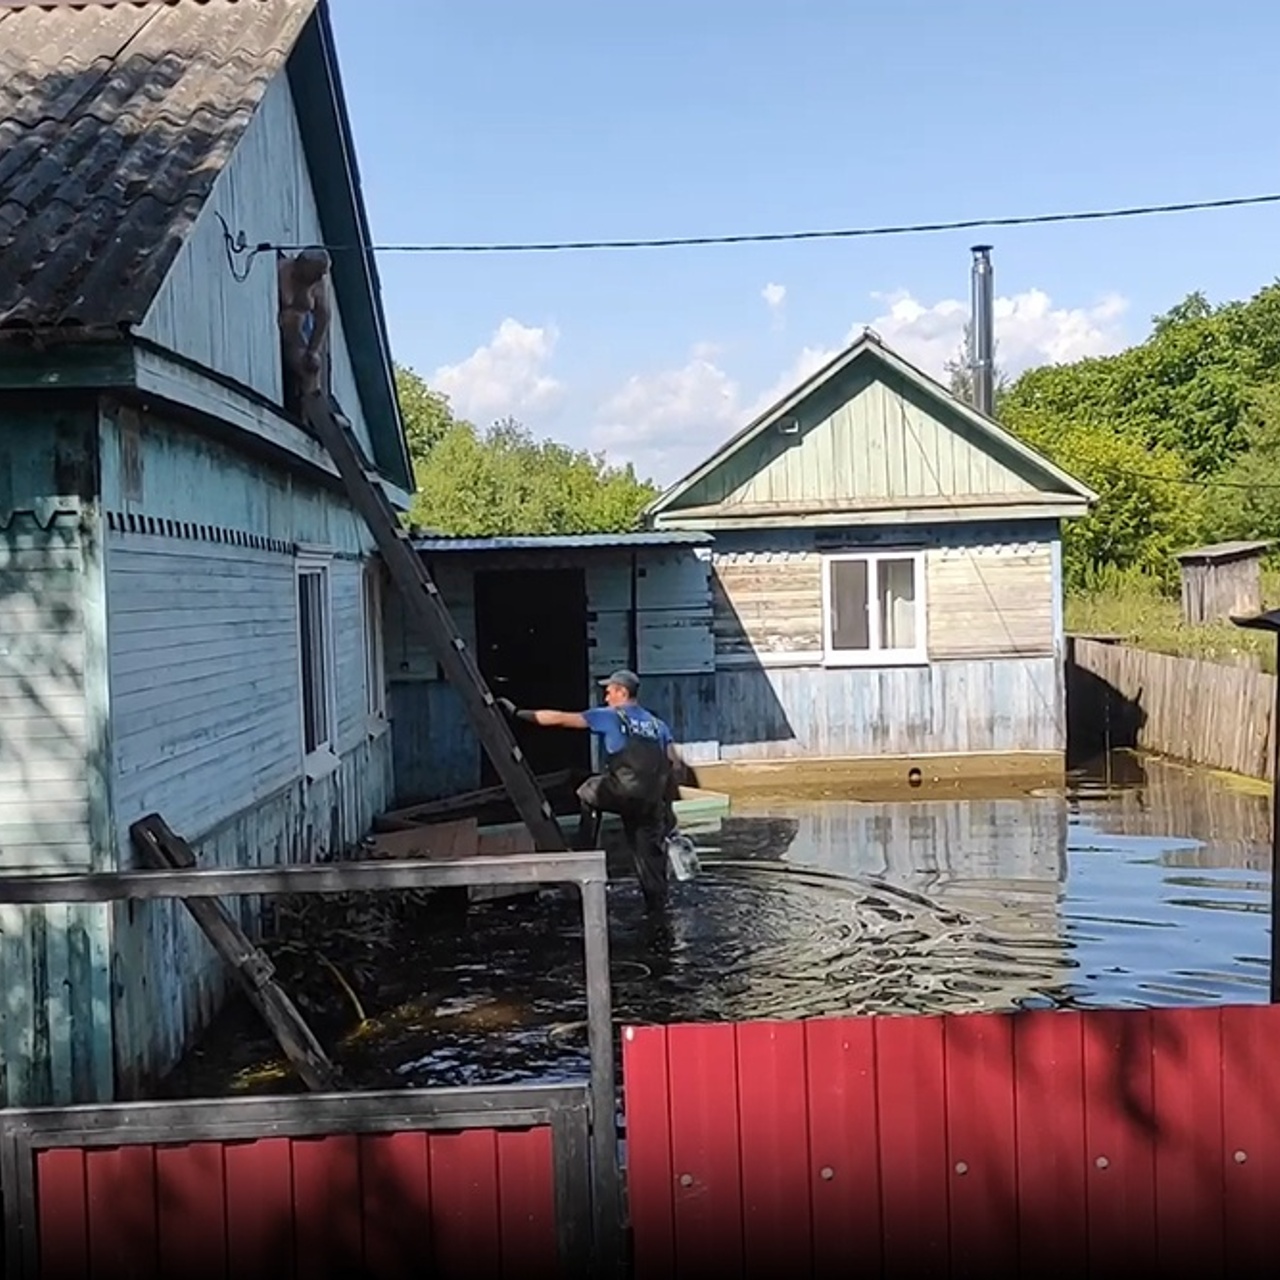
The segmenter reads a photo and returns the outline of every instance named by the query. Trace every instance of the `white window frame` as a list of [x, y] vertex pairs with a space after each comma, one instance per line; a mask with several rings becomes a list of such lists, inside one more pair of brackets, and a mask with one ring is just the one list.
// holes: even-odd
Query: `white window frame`
[[[296, 556], [294, 596], [297, 613], [297, 655], [299, 686], [299, 728], [303, 772], [308, 781], [315, 781], [332, 773], [340, 764], [336, 749], [337, 714], [332, 562], [332, 555], [309, 552]], [[315, 576], [321, 582], [321, 609], [322, 631], [317, 666], [323, 675], [322, 699], [326, 733], [311, 751], [307, 750], [305, 669], [303, 659], [302, 579]]]
[[383, 613], [385, 601], [384, 580], [381, 560], [373, 559], [364, 564], [362, 576], [362, 602], [366, 712], [369, 735], [375, 736], [382, 732], [387, 722], [385, 627]]
[[[846, 667], [865, 666], [902, 666], [927, 664], [927, 615], [924, 550], [878, 550], [824, 553], [822, 559], [823, 652], [825, 665]], [[862, 561], [868, 565], [868, 628], [872, 646], [865, 650], [835, 649], [833, 643], [832, 610], [832, 567], [835, 563]], [[878, 643], [881, 632], [880, 605], [878, 583], [879, 563], [886, 560], [908, 560], [912, 562], [916, 592], [915, 605], [915, 627], [916, 645], [909, 649], [880, 648]]]

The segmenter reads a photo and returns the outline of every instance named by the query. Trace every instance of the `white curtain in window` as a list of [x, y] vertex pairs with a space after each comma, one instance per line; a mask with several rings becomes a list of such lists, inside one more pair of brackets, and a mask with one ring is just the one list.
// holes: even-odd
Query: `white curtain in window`
[[910, 559], [886, 559], [878, 563], [879, 603], [882, 635], [881, 647], [885, 649], [912, 649], [917, 648], [915, 563]]

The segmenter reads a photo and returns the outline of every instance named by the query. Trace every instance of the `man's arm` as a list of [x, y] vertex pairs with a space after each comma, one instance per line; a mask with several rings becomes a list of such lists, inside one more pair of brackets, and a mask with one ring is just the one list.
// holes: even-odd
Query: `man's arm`
[[510, 699], [500, 698], [496, 702], [508, 716], [544, 727], [555, 727], [571, 729], [585, 730], [589, 728], [587, 720], [581, 713], [550, 710], [533, 710], [517, 709]]

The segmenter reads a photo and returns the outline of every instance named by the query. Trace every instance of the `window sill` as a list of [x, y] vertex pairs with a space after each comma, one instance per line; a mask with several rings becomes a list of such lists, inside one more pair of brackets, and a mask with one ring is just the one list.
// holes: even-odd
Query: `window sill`
[[916, 651], [902, 651], [884, 650], [852, 653], [828, 652], [823, 657], [823, 665], [832, 668], [874, 668], [927, 666], [929, 662], [927, 654]]
[[366, 736], [369, 741], [375, 741], [385, 736], [390, 731], [390, 720], [383, 714], [368, 716], [366, 722]]
[[340, 766], [340, 758], [327, 747], [323, 747], [305, 757], [303, 769], [305, 778], [308, 783], [318, 782], [332, 775]]

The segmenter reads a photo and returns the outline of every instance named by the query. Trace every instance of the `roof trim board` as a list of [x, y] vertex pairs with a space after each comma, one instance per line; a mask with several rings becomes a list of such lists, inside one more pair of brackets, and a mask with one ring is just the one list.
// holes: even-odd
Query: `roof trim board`
[[327, 0], [319, 0], [314, 15], [304, 28], [286, 65], [309, 168], [316, 174], [331, 166], [338, 167], [340, 183], [318, 182], [312, 183], [325, 239], [331, 247], [332, 270], [360, 396], [373, 440], [377, 465], [384, 475], [400, 487], [412, 489], [414, 482], [403, 422], [395, 389], [390, 344], [352, 132], [345, 101]]
[[[694, 514], [677, 506], [681, 498], [731, 457], [774, 426], [862, 357], [870, 357], [900, 376], [926, 397], [961, 415], [983, 437], [1016, 455], [1046, 477], [1059, 490], [1047, 489], [1042, 500], [1053, 506], [1058, 495], [1068, 504], [1085, 508], [1098, 497], [1093, 491], [993, 421], [956, 397], [939, 383], [885, 345], [874, 332], [867, 330], [853, 343], [757, 417], [689, 473], [648, 505], [642, 516], [657, 527]], [[745, 510], [732, 523], [746, 523]], [[715, 509], [725, 519], [730, 513]], [[710, 508], [699, 511], [704, 516], [710, 513]], [[914, 500], [903, 505], [916, 506]]]

